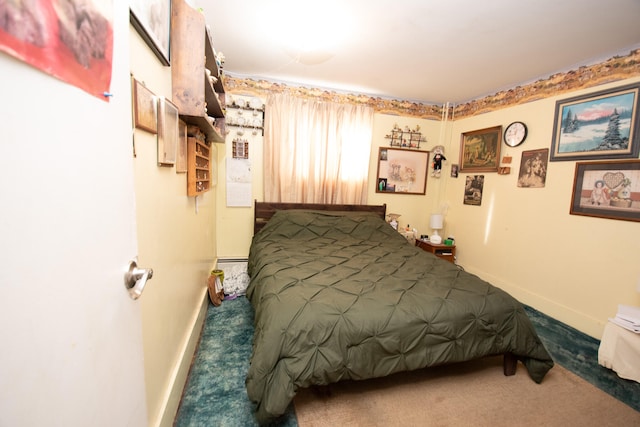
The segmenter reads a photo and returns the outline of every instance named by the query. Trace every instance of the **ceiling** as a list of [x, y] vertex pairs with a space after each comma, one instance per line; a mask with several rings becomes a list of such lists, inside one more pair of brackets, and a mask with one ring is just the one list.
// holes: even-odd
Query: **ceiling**
[[191, 0], [196, 6], [202, 8], [211, 31], [215, 48], [225, 56], [224, 70], [230, 76], [283, 83], [291, 85], [323, 88], [339, 92], [360, 93], [383, 98], [408, 100], [431, 104], [463, 103], [586, 65], [597, 63], [640, 47], [640, 0], [486, 0], [394, 0], [235, 0], [231, 1]]

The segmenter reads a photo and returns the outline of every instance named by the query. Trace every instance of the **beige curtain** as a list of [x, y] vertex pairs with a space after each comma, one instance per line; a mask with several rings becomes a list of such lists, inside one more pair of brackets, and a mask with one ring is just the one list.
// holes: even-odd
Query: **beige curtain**
[[296, 97], [288, 94], [271, 94], [267, 97], [265, 122], [264, 153], [264, 187], [265, 202], [292, 202], [346, 204], [367, 204], [367, 183], [373, 124], [373, 109], [367, 106], [326, 102]]

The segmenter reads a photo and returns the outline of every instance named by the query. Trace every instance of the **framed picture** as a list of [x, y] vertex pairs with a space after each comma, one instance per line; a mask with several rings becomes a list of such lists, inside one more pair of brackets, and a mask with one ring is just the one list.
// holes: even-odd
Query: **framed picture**
[[551, 149], [551, 161], [612, 159], [627, 158], [637, 158], [640, 151], [640, 143], [638, 139], [638, 108], [640, 100], [639, 93], [640, 83], [594, 93], [587, 95], [556, 101], [554, 123], [554, 130]]
[[135, 127], [149, 132], [155, 134], [157, 133], [157, 100], [155, 95], [143, 84], [134, 78], [133, 79], [133, 93], [134, 115], [134, 123]]
[[176, 173], [187, 173], [187, 124], [183, 121], [179, 119], [178, 130], [178, 142], [176, 164]]
[[541, 188], [545, 186], [548, 161], [549, 151], [548, 148], [535, 150], [525, 151], [522, 152], [522, 160], [521, 160], [517, 186], [527, 188]]
[[468, 175], [466, 177], [464, 194], [463, 203], [467, 205], [471, 205], [480, 206], [482, 200], [484, 180], [484, 175]]
[[501, 143], [502, 139], [502, 125], [484, 129], [462, 133], [461, 138], [460, 161], [460, 172], [464, 173], [485, 172], [497, 172], [499, 164]]
[[420, 150], [395, 148], [379, 147], [376, 187], [376, 193], [419, 194], [426, 195], [426, 188], [429, 159], [429, 152]]
[[158, 58], [163, 65], [170, 66], [170, 38], [171, 0], [129, 0], [130, 10], [130, 22]]
[[632, 221], [640, 221], [640, 160], [611, 160], [613, 161], [576, 162], [573, 190], [570, 210], [571, 214]]
[[178, 108], [170, 101], [163, 97], [158, 97], [158, 125], [157, 148], [158, 165], [163, 166], [173, 166], [176, 161], [176, 156], [179, 137], [179, 121]]

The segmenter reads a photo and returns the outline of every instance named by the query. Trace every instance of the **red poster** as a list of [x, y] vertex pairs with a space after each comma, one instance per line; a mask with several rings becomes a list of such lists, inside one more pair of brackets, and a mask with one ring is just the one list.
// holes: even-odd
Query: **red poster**
[[112, 0], [0, 0], [0, 50], [14, 56], [35, 67], [108, 102], [111, 81], [113, 46]]

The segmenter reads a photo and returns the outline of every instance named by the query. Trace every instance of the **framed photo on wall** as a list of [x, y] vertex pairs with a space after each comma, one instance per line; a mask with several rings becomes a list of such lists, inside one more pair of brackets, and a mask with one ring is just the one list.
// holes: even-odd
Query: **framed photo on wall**
[[523, 151], [518, 178], [517, 186], [527, 188], [541, 188], [545, 187], [546, 177], [548, 162], [549, 148], [535, 150]]
[[551, 161], [612, 159], [625, 158], [637, 158], [640, 151], [640, 143], [638, 139], [638, 108], [640, 101], [640, 83], [562, 100], [556, 102], [554, 122], [554, 130], [551, 149]]
[[429, 152], [420, 150], [382, 147], [379, 148], [376, 188], [376, 193], [417, 194], [426, 194], [426, 188], [429, 160]]
[[484, 180], [484, 175], [467, 175], [465, 181], [465, 189], [464, 193], [463, 204], [467, 205], [471, 205], [480, 206], [482, 201], [483, 190]]
[[157, 101], [156, 97], [146, 86], [136, 79], [132, 78], [133, 91], [134, 121], [135, 127], [144, 130], [153, 134], [157, 134]]
[[488, 172], [498, 172], [502, 134], [502, 125], [464, 133], [461, 134], [460, 165], [459, 171], [463, 173]]
[[171, 0], [129, 0], [130, 10], [130, 23], [136, 30], [158, 58], [163, 65], [170, 66], [170, 32], [171, 10]]
[[157, 153], [158, 165], [163, 166], [173, 166], [176, 161], [179, 137], [179, 120], [178, 108], [169, 100], [162, 96], [158, 98], [158, 125], [157, 148]]
[[612, 160], [614, 161], [576, 162], [573, 190], [570, 210], [570, 214], [640, 222], [640, 160]]
[[178, 142], [176, 164], [176, 173], [187, 173], [187, 124], [183, 121], [179, 119], [178, 132]]

